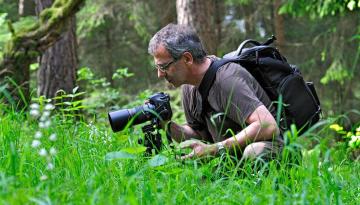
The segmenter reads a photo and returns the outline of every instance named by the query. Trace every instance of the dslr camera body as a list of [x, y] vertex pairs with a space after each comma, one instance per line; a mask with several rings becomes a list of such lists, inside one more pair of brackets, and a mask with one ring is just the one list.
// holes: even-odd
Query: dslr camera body
[[[127, 127], [139, 124], [150, 121], [150, 124], [143, 126], [142, 130], [144, 134], [144, 140], [140, 138], [138, 141], [139, 144], [143, 144], [147, 148], [145, 154], [150, 156], [153, 152], [158, 153], [163, 145], [162, 141], [161, 136], [158, 130], [161, 129], [161, 122], [170, 120], [172, 116], [172, 112], [170, 104], [170, 96], [162, 92], [158, 92], [150, 96], [145, 104], [134, 108], [118, 110], [118, 111], [109, 112], [108, 116], [111, 127], [114, 132], [120, 131]], [[169, 143], [171, 142], [171, 137], [167, 135]]]
[[156, 120], [160, 122], [170, 120], [172, 116], [172, 112], [170, 104], [170, 96], [162, 92], [154, 94], [148, 98], [148, 102], [143, 105], [134, 108], [126, 109], [115, 111], [108, 113], [109, 122], [113, 131], [116, 132], [123, 130], [128, 124], [135, 125], [143, 123], [152, 120]]

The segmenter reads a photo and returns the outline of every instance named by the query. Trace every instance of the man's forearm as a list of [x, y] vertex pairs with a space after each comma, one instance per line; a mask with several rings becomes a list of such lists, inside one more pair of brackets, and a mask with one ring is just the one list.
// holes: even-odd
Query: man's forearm
[[221, 142], [220, 142], [224, 147], [228, 149], [237, 148], [243, 149], [244, 148], [250, 143], [258, 141], [263, 141], [270, 140], [277, 136], [279, 131], [276, 125], [270, 125], [264, 126], [260, 124], [262, 123], [254, 123], [252, 124], [251, 124], [236, 135]]
[[171, 135], [171, 136], [175, 141], [179, 142], [193, 138], [198, 139], [203, 139], [203, 138], [202, 134], [198, 132], [193, 129], [188, 125], [184, 124], [185, 125], [180, 125], [172, 121], [169, 127]]

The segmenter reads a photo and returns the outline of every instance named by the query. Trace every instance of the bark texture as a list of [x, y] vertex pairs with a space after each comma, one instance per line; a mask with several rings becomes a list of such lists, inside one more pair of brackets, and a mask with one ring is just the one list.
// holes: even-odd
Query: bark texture
[[216, 17], [216, 10], [217, 0], [176, 0], [177, 16], [177, 20], [178, 24], [184, 24], [189, 26], [193, 28], [198, 34], [208, 54], [216, 54], [217, 49], [219, 32], [215, 24], [217, 20]]
[[277, 39], [277, 41], [275, 41], [277, 46], [280, 51], [280, 52], [285, 53], [285, 42], [286, 44], [284, 29], [284, 17], [278, 13], [281, 6], [281, 0], [274, 0], [274, 18], [275, 24], [274, 22], [275, 28], [275, 35]]
[[21, 31], [15, 32], [10, 23], [9, 28], [12, 34], [12, 38], [7, 44], [4, 51], [3, 60], [0, 64], [0, 85], [3, 85], [2, 90], [7, 90], [11, 98], [7, 97], [8, 95], [4, 97], [2, 93], [0, 93], [0, 98], [6, 102], [17, 105], [18, 109], [20, 109], [27, 105], [30, 99], [29, 88], [29, 68], [30, 64], [36, 62], [37, 57], [39, 56], [55, 43], [60, 38], [62, 33], [67, 27], [69, 19], [72, 18], [77, 11], [84, 0], [56, 0], [51, 8], [46, 9], [40, 14], [39, 21], [35, 24]]
[[[73, 88], [76, 87], [76, 67], [77, 69], [76, 35], [75, 31], [76, 29], [75, 18], [74, 14], [70, 17], [69, 17], [65, 23], [65, 31], [61, 34], [60, 38], [54, 45], [47, 49], [44, 53], [40, 58], [40, 67], [38, 73], [38, 96], [45, 96], [49, 98], [55, 97], [58, 90], [63, 90], [67, 93], [71, 93]], [[51, 0], [36, 0], [36, 10], [38, 14], [45, 9], [51, 6], [53, 1]]]
[[31, 16], [35, 15], [35, 4], [34, 0], [19, 0], [19, 15], [22, 16]]

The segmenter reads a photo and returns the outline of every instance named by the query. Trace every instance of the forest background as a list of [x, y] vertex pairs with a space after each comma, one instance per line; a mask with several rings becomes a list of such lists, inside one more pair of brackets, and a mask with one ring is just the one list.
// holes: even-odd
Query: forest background
[[[335, 1], [249, 1], [244, 0], [220, 1], [129, 1], [104, 1], [88, 0], [81, 3], [79, 10], [69, 12], [66, 28], [59, 28], [63, 23], [58, 23], [53, 30], [58, 29], [58, 33], [65, 32], [60, 38], [60, 42], [47, 49], [57, 38], [50, 39], [48, 45], [41, 47], [38, 42], [35, 56], [25, 64], [19, 66], [18, 75], [29, 74], [22, 79], [15, 75], [13, 79], [19, 79], [17, 84], [29, 84], [29, 91], [33, 97], [43, 95], [49, 98], [54, 97], [59, 90], [69, 93], [78, 85], [81, 91], [85, 91], [86, 105], [104, 111], [111, 106], [123, 106], [137, 98], [137, 93], [147, 90], [166, 88], [157, 78], [152, 59], [147, 53], [147, 45], [152, 35], [166, 24], [179, 22], [190, 25], [198, 31], [209, 54], [223, 55], [237, 48], [242, 41], [249, 38], [264, 41], [273, 34], [277, 37], [276, 46], [287, 58], [290, 63], [298, 65], [305, 78], [314, 82], [320, 97], [325, 116], [342, 114], [350, 109], [359, 107], [360, 89], [358, 66], [359, 56], [359, 24], [358, 1], [339, 2]], [[35, 5], [34, 1], [19, 1], [1, 0], [0, 33], [0, 59], [6, 59], [6, 42], [15, 36], [21, 36], [21, 32], [33, 26], [37, 20], [36, 14], [52, 4], [51, 0], [40, 1]], [[7, 73], [2, 72], [2, 80]], [[1, 92], [6, 95], [5, 87]], [[9, 29], [10, 21], [13, 30]]]
[[[358, 203], [360, 128], [359, 114], [360, 102], [359, 60], [360, 52], [360, 1], [354, 0], [337, 1], [333, 0], [273, 0], [269, 1], [251, 0], [95, 0], [0, 0], [0, 173], [0, 203], [21, 204], [31, 202], [40, 204], [63, 203], [108, 203], [110, 197], [113, 204], [147, 204], [154, 200], [159, 203], [215, 203], [220, 198], [231, 203], [238, 203], [236, 195], [228, 195], [230, 191], [241, 192], [243, 204], [253, 204], [258, 202], [278, 204], [285, 200], [295, 203]], [[107, 111], [141, 105], [148, 96], [157, 91], [170, 92], [175, 121], [184, 122], [179, 89], [174, 89], [165, 82], [158, 80], [152, 57], [147, 53], [147, 46], [151, 36], [168, 23], [188, 24], [198, 32], [209, 54], [215, 54], [220, 57], [236, 49], [243, 40], [251, 38], [263, 42], [273, 35], [277, 37], [276, 46], [291, 64], [297, 64], [306, 81], [313, 81], [320, 99], [324, 117], [317, 128], [317, 133], [310, 135], [324, 139], [304, 149], [303, 164], [288, 171], [287, 162], [284, 169], [279, 169], [275, 166], [269, 171], [253, 173], [244, 171], [246, 180], [231, 171], [232, 180], [223, 182], [223, 173], [213, 172], [214, 162], [201, 166], [195, 161], [185, 165], [159, 154], [149, 163], [138, 155], [142, 152], [135, 142], [140, 134], [140, 129], [131, 129], [129, 133], [114, 134], [108, 125]], [[31, 118], [40, 103], [40, 109], [53, 109], [45, 106], [48, 101], [57, 106], [51, 120], [53, 127], [47, 127]], [[48, 133], [50, 141], [41, 144], [48, 147], [45, 153], [38, 143], [40, 138]], [[174, 194], [168, 194], [177, 189], [185, 189]], [[293, 129], [289, 136], [298, 135]], [[209, 190], [213, 190], [214, 195], [208, 196]], [[293, 148], [289, 143], [285, 149]], [[22, 194], [27, 197], [19, 199]], [[265, 196], [264, 191], [271, 193]]]

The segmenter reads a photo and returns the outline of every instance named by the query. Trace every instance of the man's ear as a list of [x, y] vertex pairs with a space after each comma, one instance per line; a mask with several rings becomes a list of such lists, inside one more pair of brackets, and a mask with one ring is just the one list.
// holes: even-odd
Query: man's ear
[[189, 65], [193, 64], [193, 57], [191, 53], [189, 52], [184, 52], [183, 55], [185, 64]]

